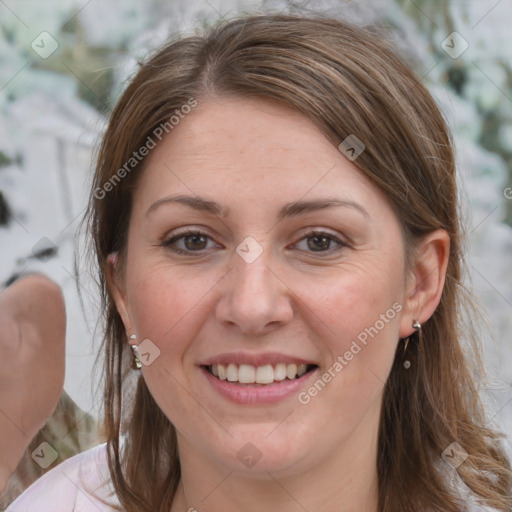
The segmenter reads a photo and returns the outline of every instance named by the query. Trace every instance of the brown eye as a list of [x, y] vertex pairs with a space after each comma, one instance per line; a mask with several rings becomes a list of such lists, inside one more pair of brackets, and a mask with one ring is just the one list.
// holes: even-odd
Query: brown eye
[[181, 254], [185, 254], [202, 251], [208, 248], [207, 243], [210, 238], [207, 234], [197, 231], [189, 231], [174, 236], [168, 239], [163, 241], [161, 245], [168, 248], [174, 252]]
[[317, 235], [319, 236], [308, 237], [308, 247], [314, 251], [321, 250], [325, 250], [329, 249], [332, 239], [329, 237], [323, 236]]
[[207, 237], [198, 234], [196, 235], [192, 235], [183, 237], [184, 242], [187, 249], [190, 250], [200, 250], [205, 248], [206, 241], [205, 243], [205, 241]]
[[334, 252], [348, 246], [348, 244], [327, 232], [316, 231], [312, 231], [305, 236], [300, 242], [307, 240], [307, 249], [300, 249], [309, 252], [314, 252], [319, 253]]

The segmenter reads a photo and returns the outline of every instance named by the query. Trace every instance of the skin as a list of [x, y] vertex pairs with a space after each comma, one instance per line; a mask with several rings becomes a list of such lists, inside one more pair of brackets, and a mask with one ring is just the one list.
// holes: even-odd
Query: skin
[[0, 451], [0, 494], [5, 491], [9, 477], [13, 473], [30, 442], [52, 414], [56, 407], [63, 388], [65, 372], [65, 340], [66, 322], [64, 301], [60, 288], [53, 282], [41, 275], [31, 275], [18, 280], [0, 294], [0, 347], [3, 363], [0, 367]]
[[[405, 269], [405, 251], [400, 224], [385, 196], [302, 115], [270, 99], [205, 98], [152, 153], [135, 192], [125, 257], [122, 266], [114, 253], [110, 259], [112, 270], [109, 280], [128, 335], [136, 334], [138, 343], [147, 338], [158, 347], [161, 355], [141, 371], [155, 400], [177, 429], [182, 477], [172, 510], [224, 511], [375, 511], [377, 507], [377, 432], [384, 383], [390, 371], [399, 338], [411, 335], [413, 320], [426, 321], [438, 305], [446, 273], [449, 237], [442, 229], [429, 234], [418, 246], [414, 267]], [[226, 352], [282, 352], [317, 363], [320, 375], [329, 370], [338, 355], [344, 355], [357, 335], [375, 323], [396, 302], [403, 308], [306, 406], [293, 397], [272, 405], [236, 405], [223, 398], [206, 382], [198, 365], [207, 358]], [[334, 197], [356, 203], [366, 214], [353, 207], [332, 207], [278, 220], [277, 211], [287, 202]], [[176, 194], [202, 196], [230, 209], [226, 217], [167, 202], [148, 211], [159, 199]], [[184, 227], [199, 228], [209, 236], [205, 239], [179, 239], [173, 246], [190, 251], [182, 256], [161, 245]], [[235, 250], [248, 235], [257, 240], [263, 251], [253, 263], [247, 263]], [[250, 441], [263, 456], [249, 469], [237, 457], [237, 452]], [[308, 233], [315, 227], [348, 244], [342, 247], [332, 240], [327, 247]]]

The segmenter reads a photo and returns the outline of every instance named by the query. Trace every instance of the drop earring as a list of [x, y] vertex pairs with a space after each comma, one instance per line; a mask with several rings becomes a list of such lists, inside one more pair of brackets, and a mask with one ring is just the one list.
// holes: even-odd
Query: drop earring
[[422, 335], [422, 326], [419, 321], [415, 320], [412, 325], [417, 331], [418, 333], [418, 350], [421, 351], [423, 350]]
[[[411, 367], [411, 363], [408, 359], [404, 361], [403, 365], [405, 369], [409, 369]], [[406, 343], [404, 348], [404, 352], [406, 351], [409, 339], [410, 338], [407, 338]]]
[[[131, 347], [133, 353], [132, 368], [138, 370], [142, 369], [142, 364], [140, 360], [138, 349], [138, 345], [130, 343], [130, 347]], [[137, 336], [134, 334], [129, 337], [130, 340], [136, 340]]]
[[[419, 334], [419, 343], [418, 347], [420, 351], [421, 350], [423, 349], [421, 347], [422, 343], [421, 324], [416, 320], [414, 320], [412, 324], [412, 326]], [[405, 369], [409, 369], [411, 367], [411, 363], [410, 360], [406, 359], [403, 364], [403, 365]], [[409, 342], [410, 336], [408, 336], [405, 340], [404, 350], [404, 354], [406, 353]]]

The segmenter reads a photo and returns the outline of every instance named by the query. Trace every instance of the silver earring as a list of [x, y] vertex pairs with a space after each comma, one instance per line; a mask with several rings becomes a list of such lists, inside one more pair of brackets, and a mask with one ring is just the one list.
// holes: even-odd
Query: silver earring
[[[421, 335], [421, 325], [417, 320], [413, 320], [412, 327], [418, 331], [419, 335], [419, 347], [421, 347], [422, 336]], [[407, 359], [406, 359], [403, 364], [403, 365], [405, 369], [409, 369], [411, 366], [411, 362]], [[404, 354], [406, 353], [410, 337], [407, 337], [405, 341], [404, 350]]]
[[[130, 344], [133, 354], [132, 368], [138, 370], [142, 369], [142, 363], [141, 363], [137, 345], [135, 344]], [[136, 340], [137, 336], [135, 334], [131, 335], [129, 339], [132, 340]]]
[[415, 320], [412, 325], [417, 331], [418, 333], [418, 350], [421, 351], [423, 350], [422, 333], [422, 325], [419, 321]]

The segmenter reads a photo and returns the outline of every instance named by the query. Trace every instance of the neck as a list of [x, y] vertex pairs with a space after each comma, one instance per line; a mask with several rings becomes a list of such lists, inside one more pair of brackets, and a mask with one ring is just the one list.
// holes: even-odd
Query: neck
[[[354, 434], [358, 439], [352, 439], [320, 462], [301, 472], [263, 471], [253, 474], [241, 473], [226, 467], [221, 468], [212, 462], [198, 459], [199, 455], [187, 447], [180, 452], [182, 467], [182, 476], [171, 512], [215, 512], [219, 510], [226, 512], [233, 512], [243, 510], [247, 512], [266, 512], [270, 510], [278, 510], [282, 512], [295, 512], [299, 510], [315, 510], [315, 512], [376, 512], [378, 507], [377, 448], [377, 436], [363, 435], [359, 432]], [[363, 437], [364, 443], [359, 442]]]

